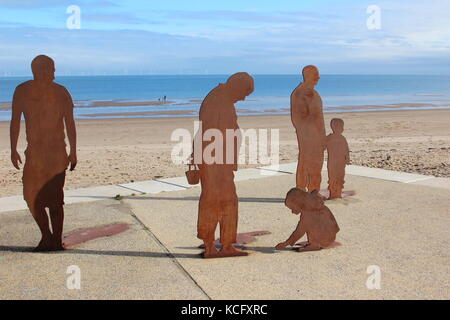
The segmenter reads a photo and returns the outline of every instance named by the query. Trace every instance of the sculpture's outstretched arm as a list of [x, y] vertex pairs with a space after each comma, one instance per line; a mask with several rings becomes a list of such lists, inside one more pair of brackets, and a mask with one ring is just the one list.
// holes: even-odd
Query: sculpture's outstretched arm
[[304, 224], [304, 223], [301, 218], [295, 230], [291, 235], [286, 242], [288, 245], [292, 246], [305, 235], [306, 231]]

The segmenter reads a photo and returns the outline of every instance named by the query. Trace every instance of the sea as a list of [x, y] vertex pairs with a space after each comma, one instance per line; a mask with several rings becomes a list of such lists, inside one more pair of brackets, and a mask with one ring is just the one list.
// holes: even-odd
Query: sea
[[[198, 111], [202, 99], [218, 84], [226, 82], [228, 75], [128, 75], [124, 76], [56, 76], [55, 81], [68, 89], [75, 102], [75, 117], [79, 119], [108, 118], [153, 117], [192, 116], [192, 111]], [[321, 75], [320, 81], [316, 88], [320, 93], [324, 104], [324, 112], [357, 112], [391, 110], [411, 110], [422, 109], [433, 110], [450, 108], [450, 75]], [[285, 114], [289, 113], [290, 93], [301, 81], [301, 75], [253, 75], [255, 82], [255, 91], [244, 101], [237, 103], [238, 115]], [[30, 79], [30, 77], [0, 77], [0, 102], [11, 103], [15, 86]], [[0, 112], [0, 121], [9, 121], [11, 117], [11, 110], [2, 108]], [[148, 101], [164, 101], [164, 96], [168, 103], [157, 105], [133, 105], [133, 103]], [[117, 101], [127, 102], [128, 106], [116, 106]], [[102, 107], [96, 106], [100, 100]]]

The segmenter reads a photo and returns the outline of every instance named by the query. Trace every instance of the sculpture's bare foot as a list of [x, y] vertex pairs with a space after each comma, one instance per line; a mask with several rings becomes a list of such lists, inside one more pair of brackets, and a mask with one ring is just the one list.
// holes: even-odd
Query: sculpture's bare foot
[[66, 250], [66, 249], [63, 243], [61, 242], [57, 243], [53, 243], [52, 247], [52, 251], [61, 251]]
[[309, 245], [307, 245], [303, 247], [298, 248], [297, 251], [299, 252], [316, 251], [321, 250], [321, 247], [317, 245], [307, 244]]
[[212, 245], [205, 246], [205, 251], [200, 255], [204, 258], [212, 258], [217, 257], [219, 252], [216, 248], [214, 244]]
[[303, 241], [295, 244], [297, 246], [304, 247], [310, 244], [309, 243], [308, 241]]
[[327, 200], [339, 199], [343, 198], [340, 196], [330, 196]]
[[342, 197], [342, 191], [333, 191], [331, 192], [330, 193], [330, 197], [329, 195], [328, 200], [337, 199], [343, 198]]
[[231, 245], [227, 246], [225, 246], [219, 251], [218, 255], [221, 257], [226, 257], [243, 256], [248, 256], [248, 253], [246, 252], [235, 248]]
[[62, 238], [61, 236], [57, 237], [53, 237], [52, 242], [52, 251], [62, 251], [66, 249], [63, 243]]
[[33, 249], [33, 252], [47, 252], [52, 251], [52, 247], [53, 247], [51, 239], [52, 238], [42, 237], [41, 241], [39, 242], [38, 246]]

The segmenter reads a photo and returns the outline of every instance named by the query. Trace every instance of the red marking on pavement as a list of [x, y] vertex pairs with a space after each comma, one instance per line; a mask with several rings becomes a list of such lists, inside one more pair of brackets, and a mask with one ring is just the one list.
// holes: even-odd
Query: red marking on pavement
[[118, 223], [114, 224], [107, 225], [94, 227], [75, 231], [63, 236], [63, 241], [65, 248], [70, 247], [89, 241], [100, 238], [112, 236], [126, 231], [129, 229], [129, 225], [124, 223]]
[[[248, 244], [252, 242], [256, 241], [256, 236], [267, 235], [272, 233], [268, 231], [254, 231], [256, 232], [243, 233], [237, 234], [237, 245], [243, 245]], [[216, 240], [216, 244], [219, 243], [220, 243], [218, 238], [218, 240]]]

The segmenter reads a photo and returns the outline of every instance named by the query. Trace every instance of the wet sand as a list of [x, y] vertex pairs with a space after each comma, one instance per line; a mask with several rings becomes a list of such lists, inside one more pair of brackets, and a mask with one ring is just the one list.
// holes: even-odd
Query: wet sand
[[[101, 107], [116, 107], [139, 106], [157, 106], [161, 105], [174, 103], [174, 101], [151, 101], [153, 100], [145, 101], [141, 101], [119, 100], [93, 100], [89, 101], [73, 101], [77, 108]], [[0, 102], [0, 110], [6, 110], [11, 109], [11, 102]]]
[[[176, 142], [170, 142], [171, 133], [178, 128], [185, 128], [193, 132], [195, 117], [175, 117], [171, 118], [145, 118], [77, 120], [79, 165], [76, 170], [67, 174], [66, 189], [148, 180], [163, 177], [173, 177], [183, 175], [186, 168], [181, 165], [174, 165], [171, 160], [171, 151]], [[328, 134], [330, 132], [329, 123], [332, 117], [339, 117], [345, 120], [345, 132], [351, 151], [351, 164], [445, 177], [450, 177], [450, 110], [415, 110], [413, 111], [400, 111], [328, 113], [324, 115]], [[297, 161], [297, 142], [289, 115], [262, 115], [260, 116], [239, 116], [239, 124], [242, 129], [253, 128], [258, 129], [267, 128], [280, 129], [280, 159], [281, 163]], [[18, 195], [22, 193], [21, 172], [13, 168], [10, 159], [9, 134], [9, 122], [0, 122], [0, 196]], [[23, 123], [18, 148], [24, 161], [23, 151], [26, 147]]]

